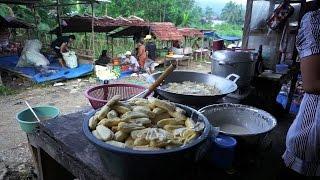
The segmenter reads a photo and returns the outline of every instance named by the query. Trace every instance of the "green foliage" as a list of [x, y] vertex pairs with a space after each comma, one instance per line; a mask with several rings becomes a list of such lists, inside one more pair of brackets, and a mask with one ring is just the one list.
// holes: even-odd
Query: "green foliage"
[[214, 26], [215, 31], [220, 35], [233, 36], [242, 37], [242, 25], [238, 25], [234, 24], [222, 23], [224, 24], [219, 24]]
[[0, 4], [0, 15], [2, 16], [6, 16], [10, 14], [10, 7], [5, 4]]
[[214, 12], [212, 8], [208, 6], [207, 6], [205, 10], [205, 16], [207, 20], [213, 19], [211, 18], [214, 16]]
[[0, 96], [5, 95], [11, 95], [15, 93], [16, 92], [12, 89], [2, 85], [0, 85]]
[[231, 24], [235, 24], [242, 25], [244, 22], [244, 15], [245, 11], [243, 9], [241, 5], [234, 3], [236, 2], [229, 1], [224, 7], [222, 10], [221, 15], [220, 14], [221, 19], [226, 21], [227, 22]]

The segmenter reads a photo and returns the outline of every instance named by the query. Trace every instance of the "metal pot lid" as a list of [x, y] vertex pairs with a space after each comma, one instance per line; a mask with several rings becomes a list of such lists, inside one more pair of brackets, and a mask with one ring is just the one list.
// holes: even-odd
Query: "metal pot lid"
[[212, 60], [221, 62], [236, 63], [250, 63], [254, 61], [254, 54], [249, 52], [238, 52], [226, 50], [218, 50], [220, 51], [215, 51], [212, 56]]

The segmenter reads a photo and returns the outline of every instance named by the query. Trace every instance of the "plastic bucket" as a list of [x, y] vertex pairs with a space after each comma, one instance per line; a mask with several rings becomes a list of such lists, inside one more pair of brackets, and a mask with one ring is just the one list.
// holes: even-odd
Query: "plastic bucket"
[[216, 138], [211, 138], [211, 141], [213, 145], [212, 148], [212, 153], [211, 160], [214, 165], [219, 168], [226, 169], [231, 168], [233, 161], [234, 157], [235, 149], [237, 142], [235, 138], [228, 136], [219, 134]]
[[[16, 118], [22, 130], [27, 133], [33, 133], [37, 126], [38, 128], [38, 123], [36, 119], [30, 110], [31, 109], [26, 109], [22, 111], [18, 113], [17, 112]], [[34, 112], [36, 113], [40, 120], [45, 120], [54, 118], [58, 116], [59, 114], [59, 109], [53, 106], [36, 106], [38, 107], [33, 107]]]

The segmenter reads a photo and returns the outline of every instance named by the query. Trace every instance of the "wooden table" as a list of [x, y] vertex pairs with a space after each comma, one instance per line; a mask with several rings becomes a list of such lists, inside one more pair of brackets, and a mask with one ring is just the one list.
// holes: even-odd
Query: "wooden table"
[[196, 62], [198, 60], [198, 56], [200, 56], [201, 61], [202, 60], [204, 55], [204, 57], [208, 57], [209, 59], [210, 55], [210, 51], [207, 49], [197, 49], [199, 50], [194, 50], [193, 54], [194, 54]]
[[166, 63], [169, 61], [176, 61], [176, 69], [178, 69], [179, 62], [182, 61], [187, 61], [188, 65], [187, 63], [188, 68], [190, 64], [191, 59], [192, 61], [192, 56], [180, 55], [176, 55], [170, 56], [166, 55], [164, 61], [164, 67], [166, 67]]
[[[82, 123], [88, 110], [62, 116], [42, 122], [41, 123], [38, 131], [32, 134], [28, 134], [28, 139], [39, 174], [39, 179], [51, 180], [56, 180], [61, 179], [65, 180], [78, 178], [79, 180], [119, 179], [112, 174], [103, 166], [96, 148], [89, 142], [82, 131]], [[236, 172], [231, 174], [216, 168], [205, 159], [193, 165], [191, 171], [185, 172], [181, 172], [171, 175], [175, 179], [224, 179], [228, 178], [241, 179], [259, 179], [266, 176], [265, 172], [270, 172], [277, 168], [277, 164], [280, 160], [269, 157], [274, 157], [270, 150], [266, 150], [267, 155], [258, 153], [262, 150], [256, 146], [249, 148], [245, 145], [243, 151], [248, 154], [239, 153], [241, 160], [236, 162]], [[255, 158], [258, 165], [262, 163], [263, 167], [254, 165], [252, 161]], [[250, 150], [248, 149], [254, 149], [254, 153]], [[249, 157], [253, 158], [249, 162]], [[277, 144], [275, 148], [280, 147]], [[280, 155], [276, 156], [281, 159]]]
[[53, 180], [62, 179], [73, 179], [75, 178], [87, 180], [92, 179], [117, 179], [117, 178], [104, 169], [96, 149], [86, 138], [82, 130], [82, 122], [85, 116], [84, 112], [75, 113], [63, 116], [52, 119], [40, 124], [39, 131], [33, 134], [29, 134], [27, 135], [29, 143], [31, 146], [33, 154], [37, 163], [37, 167], [39, 174], [39, 179]]

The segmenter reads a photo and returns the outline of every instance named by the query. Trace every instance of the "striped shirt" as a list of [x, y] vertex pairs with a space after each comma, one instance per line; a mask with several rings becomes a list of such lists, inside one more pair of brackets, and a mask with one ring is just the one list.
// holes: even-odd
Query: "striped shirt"
[[[287, 134], [286, 145], [286, 150], [283, 157], [286, 166], [301, 174], [309, 176], [320, 176], [320, 95], [317, 95], [305, 93], [303, 100], [302, 100], [299, 112], [296, 118], [290, 127]], [[296, 43], [300, 58], [308, 57], [308, 56], [320, 54], [320, 10], [308, 12], [302, 19], [300, 28], [297, 37], [297, 41]]]

